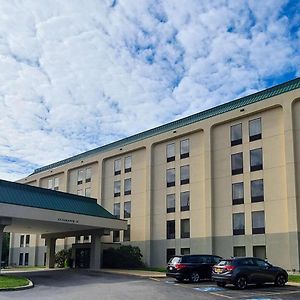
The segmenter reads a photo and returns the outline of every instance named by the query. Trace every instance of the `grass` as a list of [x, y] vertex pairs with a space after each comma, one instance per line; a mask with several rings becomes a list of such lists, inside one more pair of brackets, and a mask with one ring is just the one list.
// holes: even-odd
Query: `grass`
[[0, 289], [7, 288], [13, 288], [28, 285], [29, 283], [28, 279], [24, 278], [26, 277], [10, 276], [4, 275], [0, 275]]
[[152, 271], [165, 273], [166, 271], [166, 269], [161, 267], [162, 268], [156, 267], [157, 268], [153, 267], [147, 267], [143, 270], [148, 271]]
[[288, 277], [288, 281], [293, 282], [295, 282], [300, 283], [300, 275], [289, 275]]

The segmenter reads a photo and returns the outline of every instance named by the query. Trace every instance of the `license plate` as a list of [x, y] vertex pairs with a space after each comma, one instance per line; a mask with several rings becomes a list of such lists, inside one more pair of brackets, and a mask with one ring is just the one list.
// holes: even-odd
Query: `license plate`
[[221, 273], [222, 271], [222, 269], [220, 268], [215, 268], [215, 272], [217, 273]]

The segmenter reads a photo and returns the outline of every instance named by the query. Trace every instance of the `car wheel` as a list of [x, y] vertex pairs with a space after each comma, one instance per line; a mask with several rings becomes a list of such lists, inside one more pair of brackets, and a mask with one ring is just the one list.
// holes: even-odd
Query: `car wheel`
[[222, 282], [216, 282], [217, 286], [221, 287], [225, 287], [226, 285], [226, 283]]
[[234, 285], [239, 289], [245, 289], [247, 286], [247, 278], [245, 276], [241, 276], [237, 278]]
[[181, 283], [185, 280], [183, 278], [176, 278], [176, 281]]
[[196, 283], [200, 281], [200, 278], [199, 273], [195, 272], [192, 272], [190, 275], [190, 282]]
[[281, 287], [283, 287], [284, 286], [286, 282], [286, 278], [285, 278], [284, 274], [280, 274], [276, 276], [275, 281], [276, 282], [274, 282], [276, 286]]

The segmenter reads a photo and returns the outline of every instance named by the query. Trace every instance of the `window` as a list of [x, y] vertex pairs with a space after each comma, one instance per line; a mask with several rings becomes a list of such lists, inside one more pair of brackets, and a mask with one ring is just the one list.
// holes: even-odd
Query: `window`
[[246, 251], [245, 246], [235, 246], [237, 247], [233, 247], [233, 256], [236, 257], [245, 257], [246, 255]]
[[245, 228], [244, 213], [236, 213], [234, 214], [233, 215], [233, 235], [244, 235], [245, 233]]
[[243, 154], [242, 152], [240, 153], [232, 154], [231, 157], [231, 163], [232, 171], [232, 175], [242, 174], [243, 172]]
[[168, 250], [167, 248], [166, 255], [166, 262], [168, 263], [170, 259], [174, 256], [175, 256], [175, 249], [173, 248], [169, 248]]
[[[266, 246], [262, 245], [264, 246], [253, 246], [253, 256], [264, 260], [266, 259]], [[257, 259], [256, 262], [257, 264]]]
[[81, 189], [79, 190], [77, 190], [77, 195], [83, 196], [83, 190]]
[[261, 120], [261, 118], [256, 118], [258, 119], [250, 120], [249, 123], [249, 142], [254, 141], [262, 138]]
[[24, 235], [21, 235], [20, 238], [20, 247], [24, 247]]
[[167, 169], [166, 175], [167, 179], [167, 187], [175, 186], [175, 168], [171, 168], [173, 169]]
[[254, 211], [256, 212], [252, 212], [252, 234], [264, 234], [265, 232], [265, 222], [264, 211]]
[[120, 242], [120, 231], [113, 231], [113, 242]]
[[181, 185], [185, 184], [189, 184], [189, 165], [185, 165], [187, 166], [181, 166], [180, 169], [180, 181]]
[[131, 193], [131, 178], [127, 178], [129, 179], [125, 179], [124, 184], [124, 194], [126, 195], [130, 195]]
[[242, 123], [231, 126], [231, 146], [236, 146], [234, 145], [242, 144]]
[[175, 220], [170, 220], [172, 221], [167, 221], [167, 239], [175, 239]]
[[53, 181], [54, 180], [50, 179], [48, 181], [48, 189], [53, 189]]
[[42, 265], [46, 266], [47, 258], [47, 252], [44, 252], [44, 264]]
[[55, 191], [59, 190], [59, 178], [58, 177], [54, 179], [54, 190], [57, 190]]
[[26, 239], [25, 246], [28, 247], [29, 247], [30, 239], [30, 235], [26, 235]]
[[253, 171], [262, 170], [263, 168], [263, 167], [262, 149], [263, 148], [260, 148], [256, 149], [250, 150], [250, 170]]
[[25, 253], [24, 265], [27, 266], [28, 266], [29, 258], [29, 253]]
[[131, 172], [132, 164], [132, 157], [130, 156], [126, 157], [125, 158], [124, 163], [125, 173]]
[[167, 195], [166, 199], [167, 207], [167, 213], [170, 213], [175, 212], [175, 194], [171, 194]]
[[190, 253], [190, 248], [181, 248], [181, 255], [189, 255]]
[[168, 162], [175, 161], [175, 143], [171, 143], [173, 144], [168, 144], [166, 149], [167, 161]]
[[76, 236], [75, 238], [75, 242], [78, 243], [80, 243], [81, 239], [81, 236]]
[[180, 158], [183, 159], [189, 157], [189, 139], [185, 139], [187, 140], [182, 140], [180, 143]]
[[20, 266], [23, 265], [23, 253], [20, 253], [19, 256], [19, 264]]
[[86, 183], [91, 182], [92, 173], [92, 169], [91, 168], [87, 168], [86, 171], [86, 176], [85, 181]]
[[188, 211], [190, 208], [190, 192], [188, 191], [186, 192], [181, 192], [180, 197], [181, 211]]
[[83, 237], [84, 241], [89, 241], [89, 235], [84, 235], [84, 239]]
[[123, 236], [123, 240], [124, 242], [129, 241], [130, 241], [130, 225], [127, 225], [127, 230], [125, 230]]
[[244, 191], [243, 182], [238, 182], [240, 183], [236, 183], [232, 184], [232, 203], [233, 205], [242, 204], [244, 203]]
[[91, 188], [86, 188], [85, 191], [85, 196], [87, 197], [91, 197]]
[[113, 212], [114, 216], [116, 216], [118, 218], [120, 218], [120, 203], [114, 203], [114, 214]]
[[130, 218], [131, 216], [131, 203], [129, 200], [128, 202], [124, 202], [124, 218]]
[[182, 219], [181, 222], [181, 238], [190, 238], [190, 220], [188, 219]]
[[118, 159], [114, 161], [114, 175], [118, 175], [121, 174], [121, 159]]
[[83, 170], [79, 170], [78, 172], [77, 183], [78, 185], [83, 183], [83, 180], [84, 174]]
[[121, 193], [121, 182], [120, 180], [118, 181], [114, 181], [114, 197], [119, 197]]
[[264, 192], [263, 179], [258, 179], [260, 180], [255, 180], [251, 181], [251, 202], [259, 202], [264, 201]]

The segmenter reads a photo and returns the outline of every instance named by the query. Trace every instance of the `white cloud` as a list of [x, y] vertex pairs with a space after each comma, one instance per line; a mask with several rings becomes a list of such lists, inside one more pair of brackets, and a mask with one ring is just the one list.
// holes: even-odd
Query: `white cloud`
[[2, 113], [0, 119], [1, 130], [0, 135], [0, 177], [9, 179], [24, 176], [32, 171], [35, 167], [47, 164], [124, 137], [199, 111], [266, 87], [271, 82], [283, 79], [284, 75], [299, 72], [299, 21], [299, 16], [288, 11], [288, 1], [193, 1], [183, 2], [179, 0], [151, 1], [120, 0], [116, 1], [39, 1], [30, 0], [21, 2], [0, 1], [0, 108]]

